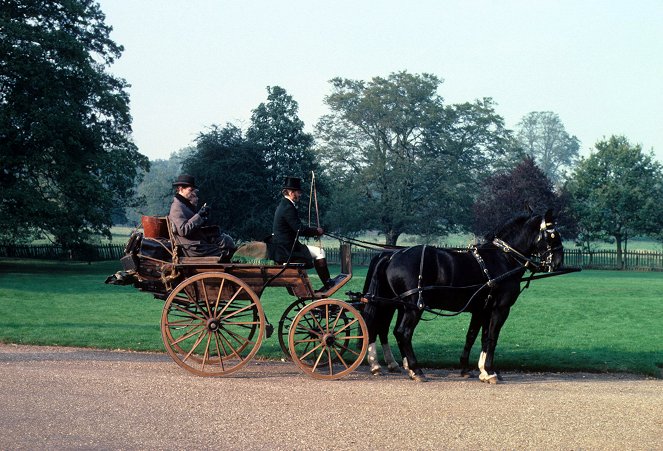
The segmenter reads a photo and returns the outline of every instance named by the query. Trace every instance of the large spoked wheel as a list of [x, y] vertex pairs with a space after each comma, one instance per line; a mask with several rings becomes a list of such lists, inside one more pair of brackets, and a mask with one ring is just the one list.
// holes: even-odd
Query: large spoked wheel
[[290, 328], [289, 339], [289, 347], [291, 358], [303, 372], [315, 378], [332, 380], [341, 378], [349, 374], [359, 366], [365, 356], [368, 345], [368, 335], [366, 325], [359, 311], [345, 302], [332, 299], [324, 299], [312, 303], [301, 309], [294, 319]]
[[290, 304], [284, 312], [279, 321], [278, 328], [278, 336], [279, 344], [283, 352], [287, 359], [291, 359], [290, 354], [288, 340], [291, 325], [298, 312], [305, 306], [307, 302], [301, 299], [298, 299]]
[[162, 337], [167, 351], [176, 363], [188, 371], [200, 376], [224, 376], [235, 372], [247, 363], [255, 354], [261, 345], [265, 324], [264, 313], [258, 297], [248, 285], [236, 277], [225, 273], [202, 273], [186, 279], [173, 290], [167, 299], [163, 309], [161, 325]]

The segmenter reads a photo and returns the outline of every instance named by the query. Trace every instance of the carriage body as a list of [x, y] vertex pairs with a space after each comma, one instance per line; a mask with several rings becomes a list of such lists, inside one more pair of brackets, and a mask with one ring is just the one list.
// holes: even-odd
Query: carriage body
[[132, 286], [165, 302], [161, 320], [162, 337], [167, 351], [176, 363], [188, 371], [201, 376], [224, 376], [235, 372], [251, 360], [258, 350], [264, 337], [271, 335], [272, 326], [265, 317], [261, 297], [267, 287], [284, 287], [295, 300], [285, 309], [278, 325], [278, 338], [284, 353], [306, 374], [319, 379], [338, 379], [355, 370], [365, 355], [368, 344], [368, 333], [357, 304], [331, 298], [352, 278], [350, 245], [341, 244], [342, 265], [335, 285], [327, 291], [315, 291], [303, 264], [282, 265], [263, 263], [220, 262], [218, 257], [184, 257], [172, 233], [167, 218], [143, 217], [143, 232], [133, 232], [121, 260], [124, 270], [108, 278], [107, 283]]

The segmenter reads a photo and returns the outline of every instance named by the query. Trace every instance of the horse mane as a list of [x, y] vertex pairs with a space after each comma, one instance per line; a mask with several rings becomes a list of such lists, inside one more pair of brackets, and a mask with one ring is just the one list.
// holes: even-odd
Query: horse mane
[[514, 232], [522, 229], [523, 224], [536, 215], [529, 214], [525, 213], [521, 213], [514, 217], [507, 219], [503, 221], [494, 228], [494, 230], [486, 234], [483, 239], [485, 243], [486, 242], [490, 243], [498, 236], [502, 237], [509, 236]]

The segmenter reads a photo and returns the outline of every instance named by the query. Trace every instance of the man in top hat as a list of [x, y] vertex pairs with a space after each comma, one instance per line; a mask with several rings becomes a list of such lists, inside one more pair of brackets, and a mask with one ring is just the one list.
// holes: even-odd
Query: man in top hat
[[172, 225], [174, 236], [186, 256], [219, 256], [221, 261], [228, 261], [236, 249], [235, 244], [231, 237], [220, 232], [218, 226], [205, 226], [211, 208], [205, 204], [198, 210], [198, 192], [196, 188], [195, 179], [192, 175], [181, 174], [173, 184], [176, 191], [168, 217]]
[[321, 236], [324, 232], [321, 227], [306, 227], [300, 219], [296, 206], [302, 196], [301, 179], [294, 177], [286, 177], [282, 191], [283, 197], [278, 205], [274, 216], [272, 244], [270, 257], [278, 263], [304, 263], [306, 268], [315, 267], [325, 289], [331, 288], [332, 284], [323, 248], [305, 245], [298, 241], [298, 237], [308, 237]]

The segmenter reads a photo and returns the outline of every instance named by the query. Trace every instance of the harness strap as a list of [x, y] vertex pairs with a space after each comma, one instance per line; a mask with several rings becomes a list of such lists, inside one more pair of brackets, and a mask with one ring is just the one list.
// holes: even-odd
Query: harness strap
[[475, 258], [477, 261], [482, 271], [490, 282], [491, 278], [488, 270], [486, 266], [485, 262], [479, 253], [477, 247], [473, 245], [472, 249], [472, 253]]
[[482, 271], [485, 275], [487, 279], [486, 286], [490, 287], [490, 291], [486, 297], [484, 307], [485, 309], [492, 298], [492, 291], [496, 284], [491, 278], [490, 274], [485, 263], [485, 262], [479, 253], [477, 247], [473, 245], [472, 252], [473, 255], [477, 261]]
[[425, 306], [423, 301], [422, 288], [422, 278], [424, 262], [425, 253], [426, 245], [423, 245], [422, 250], [420, 262], [420, 266], [418, 280], [418, 285], [417, 287], [419, 296], [418, 294], [417, 306], [419, 310], [423, 310]]
[[[408, 296], [409, 296], [418, 292], [417, 307], [419, 310], [423, 310], [425, 308], [425, 304], [423, 300], [423, 292], [429, 290], [439, 288], [436, 286], [432, 286], [422, 287], [422, 278], [426, 245], [422, 245], [422, 251], [420, 261], [419, 275], [418, 276], [417, 288], [406, 291], [397, 296], [397, 299], [401, 301]], [[393, 258], [393, 254], [390, 259]]]
[[500, 249], [507, 254], [514, 254], [516, 261], [520, 260], [522, 265], [527, 269], [533, 272], [537, 272], [541, 269], [539, 264], [530, 258], [527, 257], [504, 241], [498, 238], [493, 238], [495, 239], [491, 242]]

